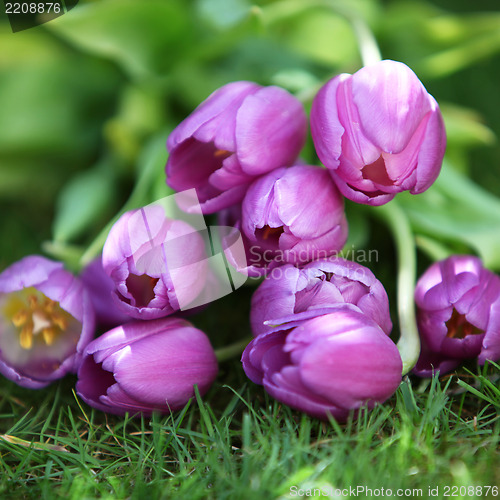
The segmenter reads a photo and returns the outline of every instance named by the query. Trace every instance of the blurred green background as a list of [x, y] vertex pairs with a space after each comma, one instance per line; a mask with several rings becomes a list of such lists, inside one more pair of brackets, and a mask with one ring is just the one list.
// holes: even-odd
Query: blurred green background
[[[166, 194], [163, 166], [166, 160], [165, 142], [169, 132], [211, 92], [228, 81], [248, 79], [264, 85], [276, 84], [303, 95], [338, 72], [355, 72], [361, 65], [356, 40], [347, 19], [308, 0], [265, 1], [233, 0], [81, 0], [76, 8], [58, 19], [25, 31], [13, 33], [4, 15], [0, 23], [0, 270], [24, 255], [46, 251], [52, 256], [75, 261], [134, 192], [133, 204], [148, 203]], [[407, 1], [347, 0], [331, 2], [365, 20], [376, 36], [384, 58], [400, 60], [412, 68], [441, 105], [446, 120], [448, 135], [447, 162], [496, 196], [500, 196], [500, 53], [500, 14], [498, 2], [461, 0]], [[484, 226], [498, 241], [500, 232], [500, 205], [492, 205], [493, 221]], [[304, 152], [305, 161], [318, 163], [310, 143]], [[486, 211], [479, 209], [470, 222], [472, 229]], [[449, 212], [449, 220], [461, 218], [461, 212]]]

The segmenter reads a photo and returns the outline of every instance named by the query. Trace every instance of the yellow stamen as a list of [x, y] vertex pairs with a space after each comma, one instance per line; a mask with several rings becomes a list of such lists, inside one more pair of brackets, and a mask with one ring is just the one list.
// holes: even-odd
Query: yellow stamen
[[42, 335], [45, 342], [49, 347], [54, 341], [56, 334], [56, 332], [54, 328], [46, 328], [42, 330]]
[[20, 336], [20, 344], [23, 349], [29, 349], [32, 347], [33, 339], [33, 333], [31, 327], [27, 326], [24, 326], [21, 331]]
[[13, 323], [15, 327], [19, 327], [23, 325], [27, 322], [28, 318], [28, 313], [24, 310], [19, 310], [12, 318], [12, 323]]
[[53, 313], [56, 303], [50, 299], [49, 298], [45, 298], [44, 302], [44, 306], [43, 306], [46, 312], [50, 313], [49, 314]]
[[214, 157], [216, 158], [227, 157], [232, 153], [226, 150], [218, 149], [214, 152]]
[[62, 315], [55, 313], [53, 313], [51, 317], [52, 321], [53, 325], [54, 324], [62, 330], [66, 329], [68, 325], [67, 321]]
[[48, 346], [55, 344], [61, 334], [65, 333], [70, 329], [69, 335], [74, 336], [73, 324], [76, 320], [68, 313], [61, 308], [58, 302], [47, 297], [39, 291], [33, 288], [28, 288], [12, 294], [10, 298], [1, 306], [0, 313], [6, 316], [17, 330], [19, 345], [24, 349], [29, 350], [44, 344]]

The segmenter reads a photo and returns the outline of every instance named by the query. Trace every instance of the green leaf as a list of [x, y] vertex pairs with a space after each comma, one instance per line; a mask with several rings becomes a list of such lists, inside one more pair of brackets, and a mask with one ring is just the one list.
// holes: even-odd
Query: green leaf
[[440, 104], [440, 108], [445, 122], [447, 138], [447, 147], [458, 147], [462, 149], [469, 146], [490, 145], [494, 143], [496, 139], [494, 132], [483, 123], [480, 114], [473, 110], [456, 105], [445, 103], [447, 104]]
[[109, 212], [114, 203], [116, 194], [115, 185], [116, 180], [112, 169], [105, 164], [100, 164], [90, 170], [78, 174], [66, 185], [60, 194], [57, 203], [56, 214], [53, 226], [53, 234], [55, 242], [65, 242], [75, 239]]
[[167, 74], [172, 63], [180, 57], [184, 46], [190, 42], [188, 23], [188, 12], [179, 1], [149, 0], [107, 0], [79, 6], [69, 13], [47, 24], [47, 28], [63, 37], [82, 50], [111, 59], [117, 63], [131, 76], [140, 78]]
[[292, 22], [287, 23], [287, 42], [293, 50], [310, 58], [316, 62], [326, 64], [331, 66], [342, 65], [359, 58], [357, 44], [352, 28], [347, 20], [332, 12], [322, 9], [307, 12]]
[[214, 26], [220, 28], [229, 28], [241, 22], [249, 13], [252, 4], [247, 0], [197, 0], [197, 7], [202, 17], [206, 19]]
[[[113, 104], [112, 95], [116, 92], [117, 74], [108, 64], [74, 53], [62, 44], [56, 45], [51, 37], [40, 30], [32, 33], [28, 32], [11, 34], [0, 32], [0, 45], [3, 49], [0, 58], [0, 153], [2, 159], [6, 157], [27, 158], [38, 163], [49, 155], [51, 159], [71, 159], [71, 163], [64, 165], [66, 170], [93, 152], [92, 146], [99, 136], [104, 117], [111, 111]], [[19, 54], [19, 62], [4, 54]]]
[[469, 66], [476, 64], [480, 60], [492, 56], [500, 51], [500, 23], [496, 30], [469, 39], [462, 43], [445, 50], [430, 55], [421, 62], [417, 67], [417, 71], [428, 77], [442, 77], [459, 71]]
[[428, 191], [416, 196], [405, 193], [398, 194], [398, 200], [409, 217], [416, 232], [431, 236], [435, 239], [460, 243], [473, 250], [481, 257], [486, 267], [496, 270], [500, 270], [500, 240], [498, 236], [500, 232], [500, 199], [489, 193], [455, 170], [445, 162], [442, 172], [435, 183]]
[[105, 124], [105, 135], [113, 150], [129, 164], [134, 164], [146, 139], [164, 126], [165, 120], [164, 100], [161, 92], [151, 88], [137, 85], [127, 85], [123, 90], [120, 100], [119, 112]]
[[32, 448], [36, 450], [49, 451], [54, 451], [59, 452], [68, 453], [68, 450], [63, 446], [56, 445], [52, 445], [47, 443], [39, 442], [28, 441], [15, 436], [5, 434], [1, 434], [0, 439], [1, 439], [9, 443], [21, 446], [28, 448]]

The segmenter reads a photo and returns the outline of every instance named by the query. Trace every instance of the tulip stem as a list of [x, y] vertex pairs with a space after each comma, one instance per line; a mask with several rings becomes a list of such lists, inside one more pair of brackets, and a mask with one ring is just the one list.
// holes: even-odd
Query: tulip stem
[[264, 24], [271, 25], [289, 17], [299, 16], [305, 11], [316, 8], [324, 8], [334, 12], [342, 16], [349, 22], [351, 26], [359, 46], [359, 50], [364, 67], [379, 62], [382, 58], [377, 42], [370, 28], [360, 13], [353, 9], [347, 0], [284, 0], [253, 10], [254, 15], [258, 15]]
[[374, 35], [364, 20], [357, 16], [351, 16], [349, 19], [357, 39], [361, 58], [364, 67], [366, 66], [378, 63], [382, 60], [382, 56]]
[[[120, 211], [100, 232], [87, 248], [81, 257], [79, 264], [82, 269], [101, 253], [110, 230], [113, 225], [119, 218], [123, 214], [128, 211], [142, 206], [148, 204], [148, 195], [152, 185], [157, 176], [157, 168], [158, 164], [157, 159], [155, 155], [147, 160], [141, 170], [132, 192]], [[163, 156], [167, 155], [164, 152], [164, 135], [160, 134], [155, 140], [151, 142], [148, 151], [160, 152]]]
[[218, 362], [222, 362], [228, 360], [237, 356], [241, 355], [241, 354], [245, 348], [254, 337], [250, 336], [224, 347], [215, 350], [215, 354]]
[[417, 362], [420, 352], [420, 341], [416, 321], [414, 296], [416, 273], [416, 250], [415, 239], [408, 218], [403, 210], [396, 201], [394, 199], [389, 203], [373, 210], [387, 224], [393, 236], [398, 256], [397, 300], [400, 331], [400, 338], [397, 344], [403, 363], [403, 375], [409, 372]]

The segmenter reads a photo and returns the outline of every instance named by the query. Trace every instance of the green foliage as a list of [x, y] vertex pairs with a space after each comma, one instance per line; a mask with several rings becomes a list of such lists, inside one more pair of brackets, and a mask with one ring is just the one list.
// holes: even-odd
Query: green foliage
[[189, 32], [189, 26], [187, 20], [189, 13], [179, 1], [144, 0], [137, 2], [133, 0], [110, 0], [83, 5], [64, 18], [59, 18], [64, 22], [53, 22], [46, 26], [82, 50], [111, 59], [121, 66], [130, 76], [140, 78], [155, 74], [165, 73], [173, 63], [183, 55], [184, 39]]
[[71, 240], [78, 236], [90, 226], [94, 224], [98, 218], [107, 213], [112, 204], [116, 189], [116, 179], [111, 168], [104, 163], [93, 168], [75, 175], [64, 187], [60, 193], [56, 207], [56, 216], [53, 227], [54, 240], [58, 242]]

